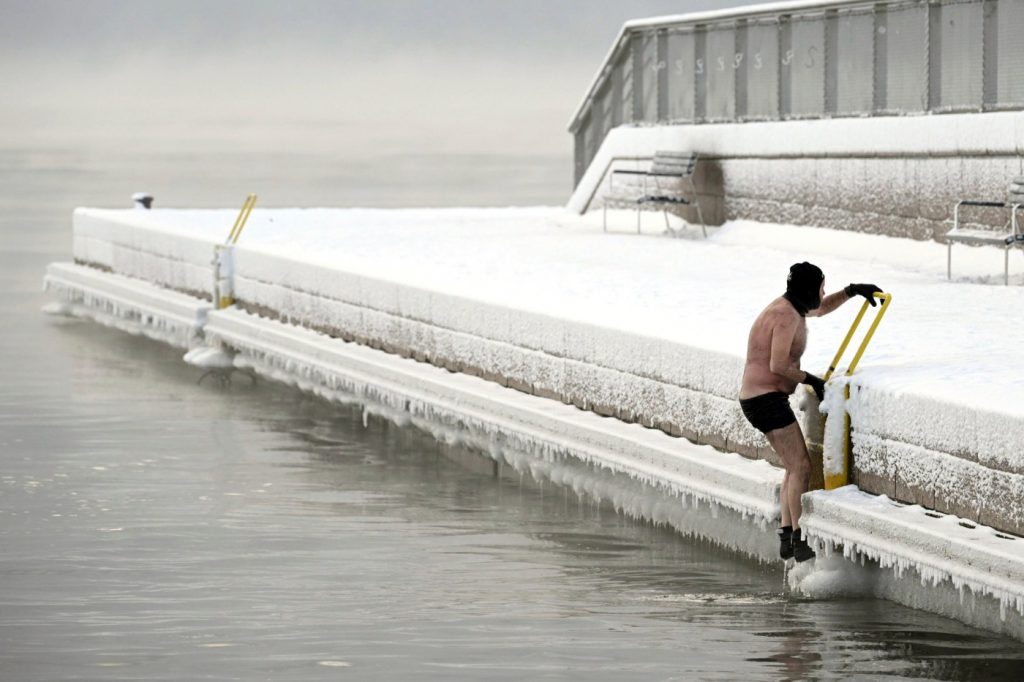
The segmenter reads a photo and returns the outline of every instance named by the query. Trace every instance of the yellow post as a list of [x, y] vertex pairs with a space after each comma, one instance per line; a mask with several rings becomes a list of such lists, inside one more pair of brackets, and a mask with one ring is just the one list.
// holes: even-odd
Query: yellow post
[[[844, 409], [844, 434], [843, 465], [841, 471], [830, 473], [824, 472], [824, 484], [826, 491], [847, 485], [849, 481], [849, 473], [852, 466], [852, 450], [851, 425], [849, 413]], [[846, 376], [851, 376], [859, 363], [881, 320], [887, 311], [892, 299], [891, 295], [883, 292], [874, 292], [873, 297], [881, 301], [879, 309], [873, 321], [846, 371]], [[865, 300], [825, 375], [826, 380], [831, 377], [857, 329], [867, 309], [869, 302]], [[850, 395], [849, 383], [844, 388], [844, 399], [849, 401]]]
[[214, 289], [215, 305], [217, 309], [222, 309], [234, 304], [232, 285], [233, 279], [233, 247], [237, 242], [257, 201], [257, 194], [250, 194], [246, 199], [234, 223], [224, 244], [215, 247], [214, 265], [215, 269], [214, 275], [215, 283]]

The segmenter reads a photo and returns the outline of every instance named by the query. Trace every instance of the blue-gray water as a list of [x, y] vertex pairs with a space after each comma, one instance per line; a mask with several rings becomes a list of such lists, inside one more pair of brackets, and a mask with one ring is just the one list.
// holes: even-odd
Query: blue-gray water
[[169, 348], [85, 323], [44, 317], [40, 284], [45, 263], [70, 256], [70, 212], [75, 205], [124, 205], [132, 190], [149, 189], [163, 205], [237, 205], [247, 191], [259, 191], [266, 205], [381, 205], [557, 202], [568, 184], [548, 188], [559, 163], [497, 158], [410, 158], [359, 177], [334, 157], [273, 152], [207, 153], [199, 145], [131, 152], [127, 140], [106, 152], [101, 146], [20, 147], [12, 141], [0, 149], [0, 380], [0, 680], [504, 679], [679, 680], [759, 680], [836, 678], [1021, 679], [1024, 645], [882, 601], [798, 601], [785, 596], [782, 572], [626, 518], [562, 489], [507, 474], [495, 477], [486, 461], [439, 444], [420, 432], [371, 418], [365, 427], [359, 409], [330, 405], [271, 383], [237, 382], [226, 391], [207, 384]]

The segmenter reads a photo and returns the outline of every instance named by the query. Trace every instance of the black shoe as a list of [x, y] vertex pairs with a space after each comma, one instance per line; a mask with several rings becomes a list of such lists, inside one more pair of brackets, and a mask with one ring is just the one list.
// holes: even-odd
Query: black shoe
[[802, 536], [800, 529], [795, 529], [792, 534], [792, 555], [797, 562], [803, 562], [813, 558], [817, 555]]
[[785, 526], [778, 529], [777, 532], [780, 542], [779, 555], [782, 560], [787, 560], [793, 556], [792, 531], [792, 526]]

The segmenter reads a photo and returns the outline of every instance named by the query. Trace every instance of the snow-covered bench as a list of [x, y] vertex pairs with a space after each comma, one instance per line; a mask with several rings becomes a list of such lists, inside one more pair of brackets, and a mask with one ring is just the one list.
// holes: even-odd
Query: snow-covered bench
[[[693, 176], [698, 159], [698, 154], [694, 152], [680, 152], [663, 150], [655, 153], [649, 170], [635, 170], [617, 169], [612, 171], [609, 177], [609, 187], [604, 199], [604, 228], [607, 232], [607, 211], [609, 204], [624, 203], [635, 203], [637, 210], [637, 231], [640, 231], [641, 210], [644, 204], [655, 204], [663, 206], [666, 228], [670, 230], [667, 214], [667, 207], [673, 205], [693, 205], [696, 209], [703, 233], [706, 238], [706, 228], [693, 180]], [[616, 194], [614, 190], [615, 175], [628, 175], [641, 176], [643, 180], [642, 192], [641, 196]], [[679, 187], [662, 187], [657, 178], [671, 178], [679, 180]], [[655, 185], [654, 193], [648, 193], [647, 178], [653, 178]], [[691, 198], [685, 197], [683, 183], [687, 183]]]
[[[1002, 246], [1004, 250], [1004, 283], [1009, 284], [1008, 263], [1010, 249], [1016, 246], [1024, 247], [1024, 236], [1018, 222], [1018, 213], [1024, 205], [1024, 176], [1018, 176], [1009, 184], [1007, 201], [961, 200], [954, 206], [953, 228], [946, 233], [947, 249], [947, 277], [951, 280], [952, 243], [960, 243], [974, 245], [989, 245]], [[996, 208], [1009, 209], [1010, 216], [1001, 230], [962, 227], [960, 221], [961, 207]]]

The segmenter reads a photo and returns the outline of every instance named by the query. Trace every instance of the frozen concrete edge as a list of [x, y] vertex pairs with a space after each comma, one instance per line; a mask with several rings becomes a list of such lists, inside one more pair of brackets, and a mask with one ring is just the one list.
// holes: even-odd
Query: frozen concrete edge
[[[920, 506], [898, 503], [885, 496], [870, 495], [851, 485], [834, 491], [813, 491], [804, 495], [801, 527], [820, 552], [827, 556], [838, 550], [849, 560], [866, 559], [891, 572], [898, 578], [916, 579], [922, 586], [934, 590], [935, 603], [928, 610], [949, 614], [967, 623], [1024, 639], [1024, 538], [1011, 536], [955, 516], [937, 513]], [[879, 595], [920, 608], [920, 595], [912, 595], [890, 582], [884, 581], [875, 586]], [[956, 609], [949, 603], [952, 598], [963, 607], [966, 590], [972, 595], [972, 607]]]
[[189, 348], [198, 343], [210, 305], [201, 300], [136, 279], [72, 263], [53, 263], [48, 266], [44, 280], [44, 288], [58, 295], [63, 306], [54, 312], [88, 318], [123, 331], [144, 335], [180, 348]]

